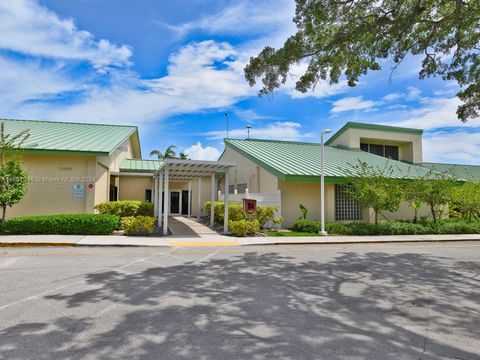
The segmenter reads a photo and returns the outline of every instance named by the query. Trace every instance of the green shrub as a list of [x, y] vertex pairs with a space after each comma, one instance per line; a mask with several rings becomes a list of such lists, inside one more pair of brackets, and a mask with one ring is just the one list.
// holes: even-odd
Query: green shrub
[[278, 209], [277, 207], [273, 206], [257, 206], [255, 217], [259, 222], [262, 228], [266, 223], [271, 222], [273, 222], [275, 218], [275, 214], [277, 213]]
[[131, 236], [145, 236], [153, 234], [155, 230], [155, 220], [153, 217], [145, 216], [139, 216], [133, 217], [125, 217], [121, 219], [121, 229], [124, 230], [126, 235]]
[[109, 235], [118, 227], [119, 217], [115, 215], [103, 214], [66, 214], [64, 215], [54, 215], [26, 216], [14, 217], [4, 222], [1, 227], [2, 234], [22, 235], [39, 234], [85, 235]]
[[135, 201], [111, 201], [102, 203], [96, 205], [95, 208], [100, 214], [109, 214], [116, 215], [121, 217], [136, 216], [153, 216], [154, 208], [153, 204], [149, 202]]
[[229, 229], [232, 234], [233, 235], [239, 237], [244, 237], [248, 235], [252, 235], [260, 231], [260, 225], [258, 221], [259, 220], [253, 220], [251, 221], [243, 219], [244, 220], [239, 220], [235, 221], [229, 220]]
[[[229, 206], [229, 221], [238, 221], [246, 218], [242, 204], [231, 203]], [[224, 202], [214, 202], [214, 222], [217, 224], [223, 224], [224, 220]], [[210, 213], [210, 201], [207, 201], [204, 206], [204, 211], [209, 219]]]
[[372, 223], [355, 222], [347, 224], [337, 223], [330, 223], [326, 224], [326, 229], [329, 234], [366, 236], [369, 235], [411, 235], [434, 234], [476, 234], [480, 233], [480, 222], [467, 222], [463, 220], [452, 219], [435, 222], [431, 219], [423, 219], [416, 224], [406, 221], [381, 221], [376, 225]]
[[320, 222], [316, 220], [299, 219], [295, 221], [293, 225], [292, 230], [296, 232], [300, 232], [317, 233], [319, 229], [320, 225]]

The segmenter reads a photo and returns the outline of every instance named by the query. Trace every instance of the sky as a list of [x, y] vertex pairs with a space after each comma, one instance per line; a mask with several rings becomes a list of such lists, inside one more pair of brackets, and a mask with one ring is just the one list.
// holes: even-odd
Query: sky
[[303, 63], [292, 69], [288, 82], [272, 95], [257, 97], [258, 87], [249, 87], [242, 72], [249, 59], [268, 45], [279, 48], [296, 29], [293, 20], [295, 5], [294, 0], [193, 0], [171, 1], [145, 0], [17, 0], [0, 2], [0, 118], [7, 118], [136, 125], [139, 129], [143, 157], [148, 158], [151, 150], [177, 146], [177, 152], [185, 152], [193, 159], [214, 160], [221, 154], [227, 129], [226, 112], [228, 116], [229, 138], [243, 138], [247, 136], [246, 125], [252, 125], [251, 137], [273, 139], [318, 142], [320, 130], [328, 128], [336, 131], [349, 121], [419, 128], [424, 129], [424, 161], [473, 164], [480, 163], [480, 120], [476, 119], [463, 124], [454, 113], [460, 101], [456, 98], [457, 84], [436, 78], [418, 80], [421, 58], [409, 56], [392, 74], [392, 61], [382, 61], [382, 69], [362, 77], [356, 87], [348, 87], [344, 81], [334, 84], [320, 82], [313, 91], [303, 94], [294, 89], [296, 80], [304, 68]]

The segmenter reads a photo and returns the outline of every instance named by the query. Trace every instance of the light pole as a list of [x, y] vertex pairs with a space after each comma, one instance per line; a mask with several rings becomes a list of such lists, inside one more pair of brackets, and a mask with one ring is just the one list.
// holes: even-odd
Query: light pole
[[327, 134], [331, 133], [331, 129], [325, 129], [321, 131], [321, 210], [320, 208], [321, 214], [321, 227], [319, 233], [319, 234], [323, 235], [327, 235], [327, 232], [325, 230], [325, 194], [324, 173], [324, 135]]

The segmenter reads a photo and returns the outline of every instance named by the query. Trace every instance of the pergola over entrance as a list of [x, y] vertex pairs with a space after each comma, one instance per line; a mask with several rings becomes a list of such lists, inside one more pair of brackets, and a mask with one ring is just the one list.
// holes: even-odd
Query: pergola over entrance
[[[200, 219], [201, 201], [201, 179], [206, 176], [210, 176], [211, 182], [211, 188], [210, 225], [214, 226], [214, 204], [216, 191], [215, 190], [215, 178], [216, 174], [224, 174], [225, 190], [224, 234], [228, 232], [228, 200], [229, 179], [228, 172], [230, 168], [235, 166], [235, 163], [226, 161], [208, 161], [186, 160], [180, 160], [166, 159], [154, 174], [155, 187], [153, 199], [155, 215], [158, 222], [158, 226], [163, 228], [163, 235], [168, 235], [168, 216], [170, 207], [169, 186], [169, 181], [184, 181], [188, 182], [188, 218], [191, 214], [191, 185], [193, 180], [198, 180], [198, 201], [197, 218]], [[162, 201], [162, 193], [166, 193]]]

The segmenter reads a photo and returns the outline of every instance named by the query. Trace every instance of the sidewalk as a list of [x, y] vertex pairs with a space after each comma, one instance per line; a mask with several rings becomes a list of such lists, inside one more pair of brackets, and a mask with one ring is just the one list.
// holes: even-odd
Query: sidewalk
[[385, 236], [330, 236], [322, 237], [318, 236], [304, 237], [263, 237], [241, 238], [231, 237], [215, 234], [206, 234], [200, 237], [177, 236], [157, 237], [98, 236], [64, 235], [34, 235], [0, 236], [0, 247], [17, 246], [137, 246], [170, 247], [215, 246], [233, 246], [266, 245], [307, 244], [321, 244], [384, 243], [427, 242], [452, 241], [480, 241], [480, 234], [452, 235], [425, 235]]

